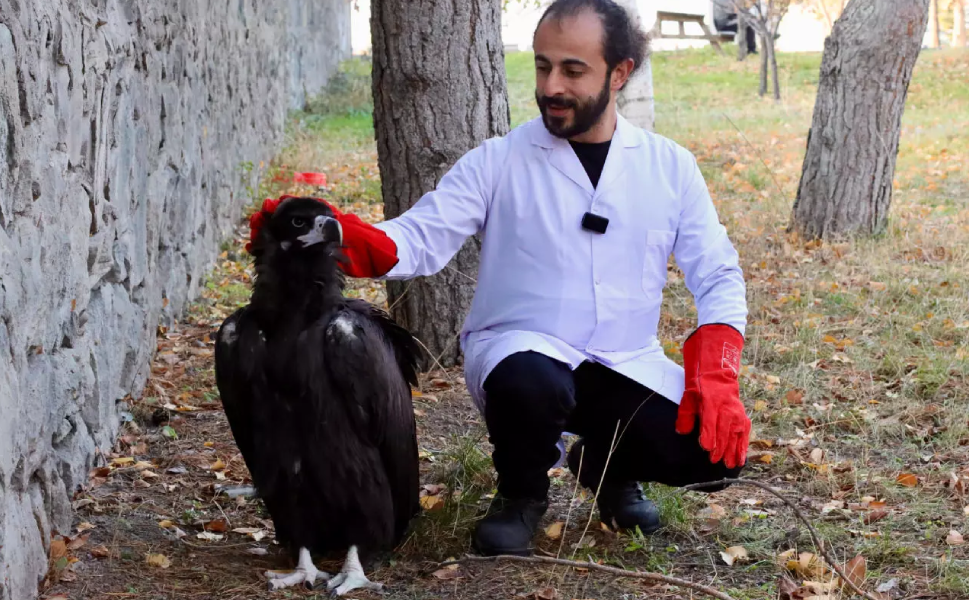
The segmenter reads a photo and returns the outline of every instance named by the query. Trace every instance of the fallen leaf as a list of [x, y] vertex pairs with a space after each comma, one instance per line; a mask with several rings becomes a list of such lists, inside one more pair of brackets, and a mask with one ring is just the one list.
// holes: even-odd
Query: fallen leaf
[[857, 555], [848, 562], [844, 570], [847, 580], [859, 587], [862, 585], [865, 579], [867, 571], [867, 566], [866, 559], [861, 555]]
[[206, 522], [203, 527], [205, 531], [210, 531], [218, 533], [225, 533], [228, 529], [228, 522], [224, 519], [217, 519], [210, 521]]
[[563, 529], [565, 524], [561, 521], [559, 521], [551, 524], [545, 529], [545, 533], [548, 538], [552, 540], [558, 540], [562, 535]]
[[122, 466], [130, 464], [133, 464], [135, 460], [134, 457], [121, 457], [119, 458], [112, 459], [111, 464], [115, 466]]
[[88, 522], [83, 522], [78, 525], [76, 529], [79, 533], [90, 530], [96, 528], [96, 526]]
[[233, 532], [247, 535], [257, 542], [264, 538], [266, 534], [263, 530], [256, 528], [238, 528], [233, 530]]
[[159, 475], [151, 471], [145, 470], [140, 473], [140, 476], [145, 479], [154, 479], [159, 477]]
[[462, 576], [459, 570], [459, 565], [454, 564], [440, 569], [432, 573], [433, 576], [439, 579], [445, 580], [461, 578]]
[[893, 578], [888, 581], [879, 585], [875, 590], [880, 593], [885, 593], [889, 592], [897, 587], [898, 583], [898, 579]]
[[83, 534], [85, 535], [80, 535], [68, 541], [66, 546], [68, 550], [76, 550], [84, 546], [86, 543], [90, 534]]
[[268, 555], [268, 551], [263, 548], [250, 548], [246, 550], [247, 553], [259, 556], [264, 556]]
[[874, 510], [867, 514], [866, 514], [862, 521], [867, 525], [869, 525], [881, 520], [889, 515], [889, 511], [882, 509]]
[[720, 556], [728, 566], [732, 566], [736, 562], [744, 562], [749, 559], [749, 555], [746, 549], [742, 546], [732, 546], [723, 551], [720, 552]]
[[220, 471], [225, 469], [226, 467], [225, 463], [220, 459], [217, 460], [217, 461], [210, 466], [210, 470], [215, 471]]
[[163, 520], [158, 523], [159, 527], [166, 529], [170, 528], [174, 526], [174, 522], [166, 519], [167, 520]]
[[791, 405], [799, 405], [803, 404], [804, 391], [798, 390], [789, 390], [785, 396], [787, 403]]
[[964, 539], [961, 533], [956, 530], [952, 529], [949, 533], [946, 539], [947, 545], [952, 546], [960, 546], [964, 544]]
[[208, 531], [199, 532], [196, 537], [200, 539], [211, 541], [221, 541], [224, 536], [219, 534], [212, 533]]
[[146, 557], [146, 562], [150, 565], [158, 568], [165, 569], [169, 568], [171, 565], [170, 561], [165, 555], [159, 554], [148, 554]]
[[824, 451], [820, 448], [814, 448], [810, 454], [810, 459], [812, 463], [817, 464], [822, 464], [824, 457]]
[[110, 557], [110, 552], [107, 547], [103, 545], [100, 545], [90, 549], [90, 553], [93, 557], [98, 558], [106, 558]]
[[778, 585], [779, 600], [795, 600], [794, 595], [799, 589], [797, 584], [789, 577], [785, 574], [782, 574], [779, 580]]
[[753, 409], [756, 412], [762, 412], [768, 408], [768, 403], [763, 400], [759, 400], [755, 402]]
[[967, 507], [964, 507], [964, 514], [967, 516], [969, 516], [969, 506], [965, 506]]
[[206, 441], [203, 445], [207, 448], [211, 448], [214, 447], [214, 442], [210, 441]]
[[430, 511], [439, 509], [443, 507], [445, 503], [444, 499], [439, 495], [435, 495], [433, 496], [424, 496], [420, 498], [420, 503], [424, 510]]
[[65, 540], [61, 539], [54, 539], [51, 543], [49, 556], [52, 562], [57, 560], [66, 556], [67, 552], [67, 544]]
[[716, 519], [718, 520], [724, 518], [727, 514], [725, 509], [722, 506], [712, 503], [697, 512], [697, 517], [704, 519]]
[[918, 485], [918, 479], [916, 475], [909, 473], [901, 473], [897, 478], [897, 482], [902, 485], [908, 487], [914, 487]]
[[552, 587], [547, 587], [533, 592], [526, 597], [535, 600], [557, 600], [559, 597], [557, 590]]

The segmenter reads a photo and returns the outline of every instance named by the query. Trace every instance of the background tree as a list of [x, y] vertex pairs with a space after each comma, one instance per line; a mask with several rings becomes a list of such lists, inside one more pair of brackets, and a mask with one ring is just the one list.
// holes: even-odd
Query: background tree
[[742, 18], [746, 24], [753, 28], [760, 40], [761, 66], [761, 77], [760, 92], [761, 97], [767, 93], [769, 75], [773, 80], [773, 95], [776, 100], [781, 98], [775, 47], [778, 32], [781, 22], [792, 4], [792, 0], [713, 0], [721, 6]]
[[960, 48], [966, 47], [967, 43], [966, 28], [966, 11], [967, 7], [966, 0], [948, 0], [946, 6], [952, 13], [952, 29], [951, 46]]
[[801, 178], [794, 206], [791, 228], [811, 238], [827, 238], [856, 233], [875, 234], [885, 229], [890, 202], [903, 113], [910, 81], [926, 30], [929, 0], [852, 0], [826, 40], [820, 73], [820, 80]]
[[832, 30], [834, 22], [839, 18], [849, 0], [803, 0], [803, 4], [806, 9], [820, 19], [825, 27], [825, 30], [829, 35]]
[[[439, 180], [460, 157], [489, 137], [506, 134], [510, 125], [501, 33], [501, 0], [374, 0], [371, 7], [371, 30], [373, 49], [373, 73], [374, 123], [386, 219], [396, 217], [435, 187]], [[443, 366], [454, 366], [460, 358], [458, 336], [474, 292], [480, 240], [472, 236], [439, 275], [400, 282], [388, 282], [388, 302], [396, 319], [416, 334]]]
[[930, 0], [929, 5], [928, 27], [929, 31], [929, 38], [928, 47], [935, 49], [941, 47], [940, 34], [939, 11], [939, 0]]

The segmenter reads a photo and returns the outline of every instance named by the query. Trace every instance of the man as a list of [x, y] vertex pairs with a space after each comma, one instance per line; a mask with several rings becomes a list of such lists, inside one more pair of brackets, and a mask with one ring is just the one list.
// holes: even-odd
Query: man
[[[729, 10], [734, 6], [727, 0], [715, 0], [713, 10], [714, 25], [717, 32], [731, 32], [739, 35], [739, 21], [738, 14]], [[744, 38], [745, 36], [748, 54], [757, 54], [756, 40], [757, 34], [750, 25], [746, 25]]]
[[[644, 497], [638, 482], [655, 481], [677, 486], [738, 475], [745, 460], [750, 424], [739, 396], [738, 375], [746, 319], [745, 286], [736, 253], [720, 223], [693, 155], [667, 139], [634, 127], [616, 113], [616, 95], [645, 57], [647, 39], [612, 0], [558, 0], [549, 6], [535, 32], [536, 97], [541, 116], [468, 152], [419, 203], [397, 218], [370, 227], [352, 215], [337, 214], [343, 228], [348, 275], [399, 280], [438, 272], [470, 235], [480, 232], [483, 238], [476, 294], [461, 336], [467, 385], [488, 426], [499, 490], [490, 513], [474, 532], [473, 546], [483, 554], [525, 554], [547, 505], [548, 471], [561, 457], [558, 445], [565, 430], [582, 436], [568, 453], [568, 465], [584, 487], [600, 491], [596, 501], [603, 521], [617, 528], [653, 531], [660, 525], [656, 506]], [[669, 254], [673, 253], [698, 309], [698, 327], [683, 346], [685, 370], [667, 358], [656, 335]]]

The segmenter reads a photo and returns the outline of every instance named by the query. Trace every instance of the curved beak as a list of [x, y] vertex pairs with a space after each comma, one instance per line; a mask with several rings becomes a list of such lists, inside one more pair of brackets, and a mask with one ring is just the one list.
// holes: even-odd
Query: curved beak
[[328, 216], [320, 215], [315, 218], [313, 228], [306, 234], [297, 238], [303, 245], [304, 248], [322, 242], [334, 242], [341, 246], [342, 242], [342, 228], [339, 222], [334, 218]]

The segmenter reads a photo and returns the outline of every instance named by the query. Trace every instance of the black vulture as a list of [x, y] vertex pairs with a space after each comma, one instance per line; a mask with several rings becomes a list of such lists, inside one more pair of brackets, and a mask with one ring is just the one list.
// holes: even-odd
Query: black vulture
[[[412, 517], [419, 512], [419, 458], [410, 385], [416, 385], [422, 357], [418, 342], [386, 313], [368, 302], [344, 297], [344, 276], [339, 267], [341, 227], [326, 204], [314, 198], [284, 196], [267, 202], [252, 219], [253, 241], [247, 246], [255, 257], [255, 276], [250, 303], [230, 315], [219, 328], [215, 354], [216, 381], [229, 425], [257, 490], [274, 522], [276, 538], [299, 564], [294, 572], [284, 576], [268, 571], [270, 590], [301, 584], [312, 587], [317, 579], [328, 580], [327, 588], [339, 595], [358, 588], [382, 589], [382, 584], [368, 581], [363, 567], [400, 544]], [[342, 572], [333, 577], [316, 569], [310, 554], [336, 552], [347, 552]]]

